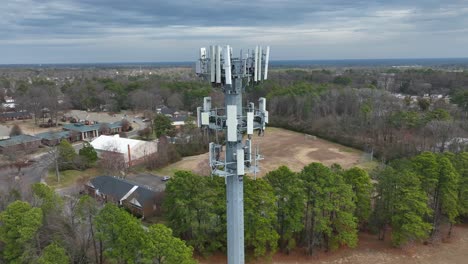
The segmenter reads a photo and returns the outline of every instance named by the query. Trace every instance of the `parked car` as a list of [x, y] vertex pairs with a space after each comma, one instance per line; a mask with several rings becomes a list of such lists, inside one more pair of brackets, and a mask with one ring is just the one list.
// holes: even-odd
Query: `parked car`
[[168, 176], [163, 176], [162, 179], [162, 181], [167, 181], [171, 178]]

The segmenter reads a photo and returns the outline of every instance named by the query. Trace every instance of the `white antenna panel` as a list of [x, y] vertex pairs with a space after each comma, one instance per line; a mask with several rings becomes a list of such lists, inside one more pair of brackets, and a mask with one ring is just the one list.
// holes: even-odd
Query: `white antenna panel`
[[209, 144], [209, 163], [211, 169], [213, 166], [214, 148], [214, 144], [215, 143], [211, 142]]
[[237, 119], [237, 105], [227, 105], [227, 118], [226, 122], [227, 128], [227, 141], [232, 142], [236, 142], [237, 140], [237, 124], [238, 126]]
[[260, 45], [259, 49], [258, 58], [258, 66], [256, 67], [257, 71], [257, 81], [261, 81], [262, 79], [262, 57], [263, 55], [262, 48]]
[[270, 50], [270, 46], [267, 46], [266, 49], [265, 63], [264, 76], [264, 80], [267, 80], [268, 76], [269, 59]]
[[240, 148], [238, 149], [237, 150], [237, 175], [244, 175], [245, 173], [244, 155], [244, 149]]
[[209, 119], [210, 113], [208, 112], [202, 112], [201, 115], [201, 125], [209, 125]]
[[214, 83], [215, 81], [215, 63], [216, 57], [215, 48], [214, 46], [210, 46], [210, 67], [211, 75], [210, 73], [211, 82]]
[[229, 45], [227, 45], [225, 50], [224, 59], [225, 78], [225, 82], [227, 85], [231, 85], [232, 84], [231, 73], [231, 52], [232, 50]]
[[211, 108], [211, 97], [204, 97], [203, 102], [204, 100], [203, 107], [204, 112], [209, 112]]
[[203, 72], [202, 73], [201, 61], [196, 61], [195, 64], [195, 72], [198, 74], [202, 74]]
[[248, 160], [247, 161], [251, 162], [252, 160], [252, 141], [250, 139], [246, 139], [246, 144], [247, 156]]
[[258, 71], [257, 72], [258, 60], [259, 55], [258, 52], [258, 47], [257, 45], [255, 49], [254, 62], [254, 82], [257, 82], [258, 79], [257, 75]]
[[253, 133], [253, 129], [254, 113], [252, 112], [247, 112], [247, 134], [252, 135]]
[[206, 59], [206, 49], [207, 48], [204, 47], [200, 48], [200, 59]]
[[220, 46], [216, 46], [216, 60], [215, 64], [216, 68], [216, 83], [221, 83], [221, 48]]
[[197, 107], [197, 126], [200, 127], [201, 127], [201, 111], [202, 107]]
[[260, 98], [259, 99], [259, 109], [261, 112], [265, 112], [266, 110], [266, 98], [262, 97]]

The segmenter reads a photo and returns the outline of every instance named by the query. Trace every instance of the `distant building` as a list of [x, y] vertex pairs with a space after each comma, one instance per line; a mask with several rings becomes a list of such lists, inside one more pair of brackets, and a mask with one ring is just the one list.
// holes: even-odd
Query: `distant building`
[[32, 117], [30, 113], [26, 111], [22, 111], [18, 112], [10, 112], [0, 113], [0, 121], [5, 121], [18, 120], [31, 119]]
[[101, 125], [102, 124], [85, 125], [81, 123], [76, 123], [72, 124], [64, 124], [63, 129], [67, 131], [72, 131], [78, 133], [80, 140], [90, 139], [99, 136], [99, 129]]
[[184, 115], [176, 115], [178, 116], [171, 117], [172, 125], [178, 128], [185, 125], [186, 119], [187, 121], [188, 116]]
[[107, 134], [113, 134], [120, 133], [122, 130], [122, 124], [119, 120], [118, 122], [110, 123], [99, 123], [88, 125], [81, 123], [67, 124], [63, 126], [63, 129], [67, 131], [71, 131], [76, 132], [79, 136], [80, 140], [83, 140], [95, 138], [99, 136], [100, 134], [100, 130], [102, 126], [106, 126], [110, 129], [109, 130]]
[[96, 199], [104, 202], [115, 203], [126, 208], [136, 215], [145, 218], [154, 215], [160, 210], [162, 197], [162, 193], [154, 191], [150, 189], [117, 177], [109, 176], [98, 176], [84, 185], [87, 193]]
[[30, 151], [38, 148], [41, 144], [41, 139], [37, 137], [29, 135], [17, 135], [19, 136], [14, 136], [4, 140], [0, 140], [0, 153], [6, 153], [12, 151]]
[[49, 146], [53, 146], [57, 145], [64, 139], [70, 142], [74, 142], [80, 140], [80, 138], [79, 134], [72, 131], [57, 131], [55, 132], [47, 132], [36, 134], [36, 137], [40, 138], [42, 143], [43, 144]]
[[147, 155], [150, 155], [156, 153], [158, 149], [157, 146], [157, 142], [153, 141], [145, 141], [125, 138], [121, 138], [119, 135], [110, 136], [102, 135], [97, 138], [90, 143], [94, 148], [100, 157], [107, 152], [118, 155], [125, 160], [126, 166], [131, 166], [142, 163]]
[[6, 96], [5, 95], [4, 100], [6, 102], [2, 103], [2, 106], [5, 110], [10, 111], [14, 111], [16, 107], [15, 100], [11, 97]]
[[169, 117], [172, 117], [176, 111], [175, 111], [170, 108], [166, 106], [161, 106], [156, 109], [157, 114], [161, 114], [165, 115]]

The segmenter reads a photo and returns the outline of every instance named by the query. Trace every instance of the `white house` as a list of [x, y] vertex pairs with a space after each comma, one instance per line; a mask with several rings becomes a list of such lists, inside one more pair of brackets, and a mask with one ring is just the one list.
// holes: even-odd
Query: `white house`
[[91, 144], [94, 148], [98, 154], [98, 156], [102, 156], [103, 153], [108, 152], [115, 154], [120, 154], [125, 161], [128, 166], [131, 166], [139, 163], [143, 161], [145, 156], [156, 153], [158, 148], [157, 145], [157, 141], [146, 141], [124, 138], [119, 137], [119, 135], [108, 136], [106, 135], [102, 135], [92, 141]]

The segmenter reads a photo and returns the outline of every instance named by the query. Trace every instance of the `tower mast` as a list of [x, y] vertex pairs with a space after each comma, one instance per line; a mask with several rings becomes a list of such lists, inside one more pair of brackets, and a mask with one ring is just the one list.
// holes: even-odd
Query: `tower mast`
[[[255, 109], [254, 102], [244, 107], [242, 100], [242, 95], [247, 85], [253, 85], [267, 79], [269, 55], [269, 47], [265, 48], [265, 53], [257, 46], [252, 54], [245, 54], [241, 52], [239, 57], [233, 59], [231, 46], [226, 46], [211, 46], [207, 52], [206, 48], [200, 48], [200, 58], [196, 64], [196, 73], [212, 83], [213, 87], [219, 87], [224, 91], [225, 99], [224, 108], [211, 108], [211, 97], [205, 97], [203, 107], [197, 107], [197, 121], [199, 127], [206, 127], [213, 130], [217, 133], [222, 130], [226, 135], [224, 160], [221, 155], [223, 151], [223, 144], [215, 143], [210, 143], [209, 150], [209, 161], [212, 175], [224, 177], [226, 183], [228, 264], [244, 263], [244, 213], [243, 190], [243, 178], [247, 170], [256, 174], [259, 169], [254, 165], [263, 158], [255, 152], [252, 158], [252, 136], [255, 130], [259, 130], [259, 134], [263, 134], [268, 118], [268, 111], [266, 111], [266, 98], [259, 98], [259, 109]], [[248, 135], [244, 141], [244, 134]]]

